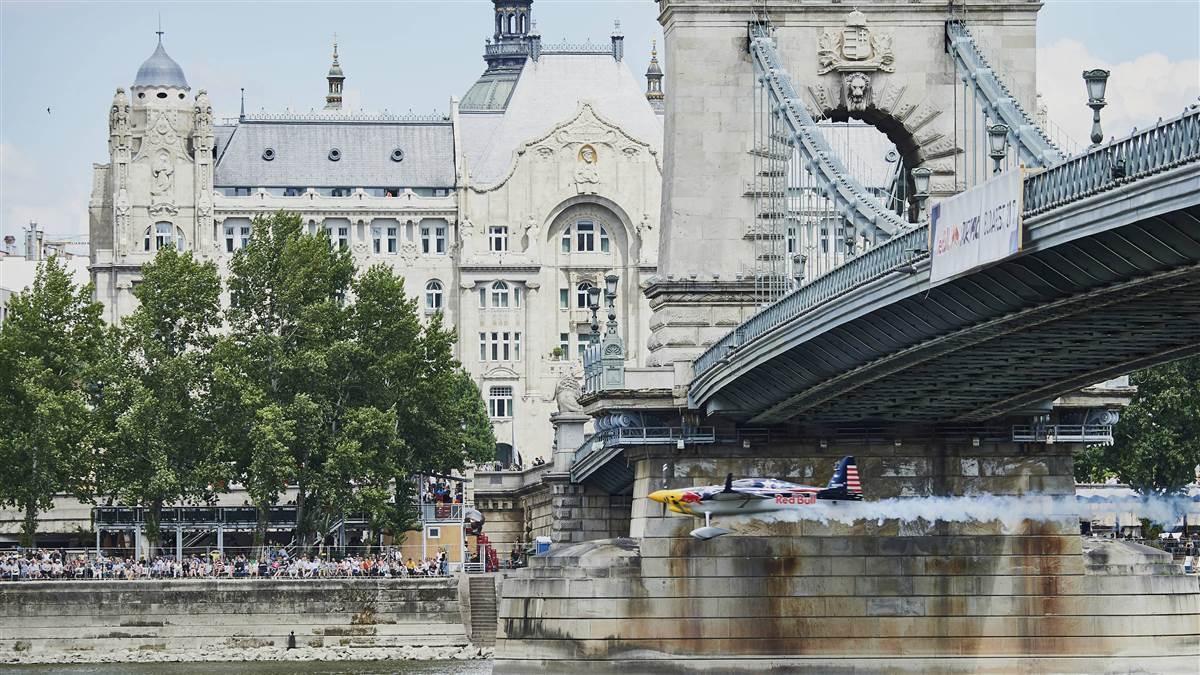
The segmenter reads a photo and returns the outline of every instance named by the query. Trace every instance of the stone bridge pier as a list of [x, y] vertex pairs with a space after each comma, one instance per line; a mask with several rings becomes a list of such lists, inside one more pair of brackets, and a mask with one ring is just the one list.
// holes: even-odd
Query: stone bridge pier
[[558, 546], [528, 569], [503, 579], [496, 672], [888, 672], [1194, 672], [1200, 655], [1200, 597], [1195, 576], [1185, 576], [1167, 555], [1138, 545], [1084, 540], [1076, 514], [1048, 512], [1036, 518], [956, 522], [951, 508], [940, 521], [889, 517], [845, 523], [804, 519], [793, 522], [750, 516], [713, 520], [734, 533], [706, 542], [688, 536], [700, 520], [668, 512], [645, 496], [655, 489], [721, 483], [726, 475], [778, 477], [824, 486], [840, 456], [855, 455], [868, 501], [897, 497], [1073, 495], [1072, 456], [1081, 444], [1014, 443], [997, 434], [959, 434], [909, 429], [895, 434], [763, 436], [681, 449], [645, 446], [625, 450], [635, 473], [630, 538]]

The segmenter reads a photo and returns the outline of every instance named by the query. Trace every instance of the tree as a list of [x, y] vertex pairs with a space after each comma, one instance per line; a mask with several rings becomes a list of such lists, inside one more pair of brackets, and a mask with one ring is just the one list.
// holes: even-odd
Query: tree
[[1084, 477], [1091, 479], [1103, 478], [1108, 471], [1138, 490], [1174, 491], [1194, 480], [1194, 467], [1200, 463], [1200, 357], [1192, 357], [1139, 371], [1131, 376], [1131, 381], [1139, 389], [1133, 401], [1123, 413], [1114, 430], [1114, 444], [1108, 448], [1091, 449], [1084, 454]]
[[444, 328], [438, 314], [423, 326], [416, 301], [405, 293], [404, 280], [385, 265], [373, 266], [357, 276], [349, 252], [331, 247], [327, 234], [305, 235], [298, 216], [281, 212], [254, 222], [254, 239], [233, 257], [230, 267], [229, 340], [220, 347], [216, 378], [223, 438], [260, 511], [260, 529], [265, 532], [265, 511], [277, 501], [285, 480], [297, 485], [297, 541], [305, 547], [313, 534], [323, 534], [346, 513], [365, 512], [377, 529], [403, 529], [413, 515], [406, 488], [416, 471], [461, 469], [466, 459], [489, 455], [495, 447], [481, 398], [453, 356], [454, 333]]
[[[317, 522], [309, 499], [312, 492], [320, 489], [320, 472], [330, 447], [323, 432], [334, 391], [349, 375], [339, 371], [348, 350], [344, 339], [347, 310], [345, 304], [355, 269], [348, 251], [331, 249], [327, 236], [305, 236], [299, 215], [280, 212], [268, 217], [257, 217], [253, 224], [254, 238], [230, 260], [230, 305], [226, 315], [230, 330], [228, 341], [220, 349], [218, 376], [223, 438], [238, 470], [250, 488], [259, 514], [258, 542], [265, 536], [266, 514], [288, 482], [297, 484], [297, 538], [303, 545]], [[263, 467], [272, 467], [271, 473], [263, 473]]]
[[211, 354], [220, 322], [220, 281], [215, 264], [196, 261], [190, 252], [180, 253], [168, 246], [142, 269], [142, 281], [133, 289], [140, 306], [124, 320], [116, 338], [121, 348], [108, 356], [103, 369], [106, 375], [98, 402], [106, 426], [98, 482], [102, 493], [114, 495], [125, 503], [146, 506], [146, 532], [152, 547], [158, 547], [162, 505], [182, 499], [210, 498], [215, 486], [227, 480], [229, 473], [213, 440], [214, 427], [210, 395], [212, 384]]
[[34, 546], [38, 512], [52, 507], [55, 493], [67, 492], [87, 502], [91, 497], [90, 480], [94, 419], [87, 392], [93, 365], [104, 348], [104, 331], [100, 304], [92, 301], [92, 285], [77, 287], [54, 256], [39, 265], [32, 287], [10, 298], [6, 320], [0, 329], [0, 427], [0, 504], [15, 506], [24, 511], [20, 543], [24, 546]]

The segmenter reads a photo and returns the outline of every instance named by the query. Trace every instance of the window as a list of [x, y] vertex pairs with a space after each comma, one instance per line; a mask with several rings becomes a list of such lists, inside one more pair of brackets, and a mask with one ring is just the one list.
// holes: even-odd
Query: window
[[567, 288], [559, 288], [559, 309], [570, 309], [570, 290]]
[[350, 244], [349, 226], [339, 226], [336, 231], [336, 245], [338, 249], [345, 250], [349, 248]]
[[519, 361], [521, 357], [521, 332], [504, 332], [492, 331], [479, 333], [480, 345], [480, 361]]
[[226, 225], [224, 229], [225, 233], [225, 249], [227, 253], [231, 253], [238, 249], [244, 248], [248, 246], [251, 235], [251, 224], [247, 224], [239, 226]]
[[427, 527], [426, 533], [428, 538], [432, 538], [435, 539], [440, 538], [440, 527]]
[[587, 333], [579, 333], [577, 336], [577, 354], [578, 358], [583, 359], [585, 350], [590, 343], [591, 337], [591, 332]]
[[442, 301], [443, 287], [440, 281], [436, 280], [430, 280], [425, 287], [425, 306], [426, 310], [432, 312], [442, 309]]
[[593, 283], [585, 281], [578, 284], [576, 288], [576, 308], [585, 308], [585, 309], [589, 307], [589, 290], [593, 288]]
[[488, 307], [487, 301], [488, 289], [485, 287], [479, 287], [479, 306], [481, 309]]
[[508, 230], [507, 226], [502, 226], [492, 225], [488, 229], [489, 250], [495, 252], [504, 252], [508, 250]]
[[568, 227], [564, 230], [561, 240], [561, 252], [568, 253], [574, 250], [578, 252], [597, 252], [597, 238], [600, 252], [609, 253], [611, 248], [610, 239], [606, 229], [589, 220], [579, 220], [573, 227]]
[[251, 233], [251, 224], [247, 224], [240, 227], [240, 247], [243, 248], [247, 247], [250, 241]]
[[560, 333], [559, 338], [559, 345], [558, 345], [560, 352], [559, 360], [565, 360], [569, 358], [569, 333]]
[[422, 248], [422, 252], [426, 254], [431, 254], [443, 255], [446, 251], [446, 230], [445, 226], [431, 226], [426, 225], [421, 226]]
[[381, 228], [373, 227], [372, 230], [373, 253], [377, 254], [381, 253], [381, 248], [382, 232]]
[[235, 228], [230, 225], [226, 225], [224, 229], [225, 233], [225, 249], [227, 253], [232, 253], [235, 249]]
[[595, 225], [590, 221], [580, 221], [575, 225], [576, 233], [576, 250], [580, 252], [590, 252], [595, 250]]
[[798, 251], [798, 230], [795, 226], [787, 228], [786, 245], [788, 255], [795, 255]]
[[492, 284], [491, 291], [491, 306], [494, 308], [505, 308], [509, 306], [509, 299], [510, 295], [508, 283], [502, 281], [497, 281]]
[[181, 251], [186, 249], [186, 244], [181, 229], [175, 228], [171, 222], [157, 222], [153, 228], [153, 248], [151, 248], [151, 228], [146, 229], [143, 244], [144, 250], [148, 252], [161, 250], [170, 245]]
[[398, 242], [397, 237], [398, 231], [398, 227], [387, 227], [387, 252], [393, 254], [398, 252]]
[[513, 415], [513, 396], [512, 387], [508, 386], [494, 386], [489, 389], [488, 405], [490, 418], [511, 418]]
[[284, 189], [284, 197], [299, 197], [303, 196], [307, 194], [307, 188], [299, 187], [290, 187]]

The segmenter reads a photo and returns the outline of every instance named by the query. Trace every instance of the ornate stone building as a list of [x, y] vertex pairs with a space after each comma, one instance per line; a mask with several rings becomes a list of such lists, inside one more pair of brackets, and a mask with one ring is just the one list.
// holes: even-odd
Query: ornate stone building
[[130, 91], [118, 88], [110, 109], [110, 162], [96, 165], [90, 211], [92, 274], [108, 320], [116, 321], [134, 309], [133, 289], [143, 265], [168, 243], [216, 261], [220, 267], [253, 237], [252, 218], [282, 209], [300, 213], [312, 233], [326, 232], [332, 246], [349, 248], [362, 266], [383, 262], [395, 266], [428, 315], [440, 311], [459, 332], [459, 357], [476, 377], [495, 424], [501, 459], [550, 457], [552, 431], [546, 420], [555, 409], [554, 392], [560, 378], [582, 376], [580, 357], [591, 326], [586, 291], [614, 272], [619, 276], [617, 311], [630, 362], [639, 362], [648, 331], [649, 309], [640, 287], [656, 271], [662, 163], [661, 68], [653, 61], [645, 90], [627, 67], [619, 27], [606, 44], [543, 45], [532, 19], [532, 0], [494, 0], [495, 33], [485, 44], [486, 71], [445, 117], [352, 114], [342, 110], [343, 73], [335, 43], [323, 111], [311, 114], [245, 115], [224, 124], [215, 122], [205, 90], [193, 94], [182, 68], [168, 56], [161, 42], [138, 71]]

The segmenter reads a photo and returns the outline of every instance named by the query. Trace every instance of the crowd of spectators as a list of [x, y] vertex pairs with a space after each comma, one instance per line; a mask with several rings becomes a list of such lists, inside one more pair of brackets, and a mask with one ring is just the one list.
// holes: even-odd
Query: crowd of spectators
[[63, 579], [107, 579], [130, 580], [196, 578], [273, 578], [280, 579], [369, 577], [388, 578], [449, 576], [449, 562], [444, 550], [435, 557], [415, 561], [410, 557], [406, 559], [396, 550], [370, 554], [352, 554], [339, 558], [315, 555], [290, 556], [284, 548], [259, 556], [241, 554], [227, 557], [216, 551], [186, 555], [179, 561], [174, 556], [143, 558], [80, 554], [68, 556], [60, 551], [40, 550], [8, 553], [0, 556], [0, 581], [52, 580]]
[[423, 502], [435, 504], [462, 504], [464, 498], [462, 481], [454, 481], [454, 486], [452, 490], [448, 481], [434, 478], [428, 478], [423, 491]]

